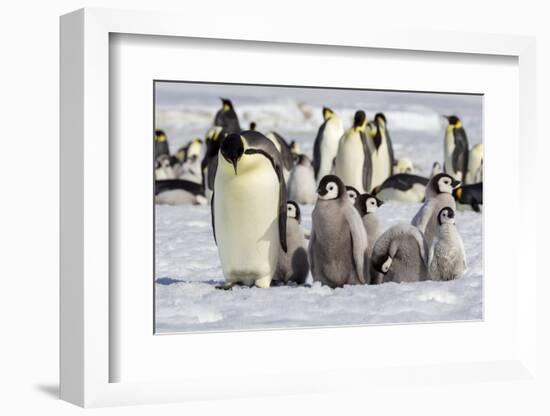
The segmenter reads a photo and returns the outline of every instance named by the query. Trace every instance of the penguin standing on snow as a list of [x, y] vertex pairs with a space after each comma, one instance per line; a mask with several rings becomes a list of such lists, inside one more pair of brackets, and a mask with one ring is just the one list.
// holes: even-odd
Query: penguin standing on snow
[[309, 270], [309, 264], [307, 254], [307, 247], [305, 237], [305, 232], [301, 224], [301, 218], [300, 209], [297, 203], [293, 201], [287, 201], [287, 222], [286, 226], [287, 240], [287, 252], [280, 249], [277, 270], [274, 280], [279, 283], [288, 283], [293, 282], [299, 284], [305, 284]]
[[412, 174], [401, 173], [392, 176], [387, 179], [379, 186], [373, 189], [372, 193], [383, 200], [393, 200], [405, 202], [422, 202], [424, 199], [426, 189], [429, 179], [424, 177]]
[[379, 227], [379, 222], [376, 213], [378, 209], [383, 203], [383, 201], [370, 194], [366, 193], [358, 196], [355, 202], [355, 207], [358, 211], [362, 219], [367, 235], [368, 245], [367, 252], [370, 258], [374, 245], [380, 234]]
[[462, 123], [458, 117], [453, 115], [451, 116], [445, 116], [448, 122], [445, 135], [444, 144], [444, 172], [450, 175], [454, 178], [460, 181], [464, 181], [468, 169], [469, 149], [468, 140], [464, 129]]
[[483, 181], [483, 144], [477, 144], [472, 147], [469, 153], [468, 166], [468, 171], [465, 180], [465, 184], [471, 184], [478, 183]]
[[222, 104], [222, 108], [216, 113], [214, 121], [214, 126], [218, 126], [223, 128], [227, 133], [239, 133], [241, 130], [239, 120], [232, 103], [229, 99], [221, 98]]
[[314, 144], [313, 166], [314, 167], [315, 178], [318, 184], [323, 177], [331, 173], [333, 168], [333, 162], [336, 156], [340, 139], [344, 133], [343, 124], [341, 118], [328, 107], [323, 107], [323, 115], [324, 121], [318, 131]]
[[374, 123], [369, 123], [369, 127], [367, 130], [369, 134], [369, 142], [372, 160], [372, 188], [381, 185], [387, 178], [391, 176], [393, 172], [394, 160], [393, 146], [387, 128], [386, 117], [381, 112], [375, 115]]
[[279, 254], [279, 246], [285, 253], [287, 249], [286, 233], [287, 207], [287, 196], [280, 155], [272, 142], [259, 132], [246, 131], [239, 134], [230, 134], [224, 138], [221, 144], [214, 175], [214, 190], [211, 201], [213, 230], [218, 249], [221, 265], [226, 282], [225, 289], [237, 284], [264, 288], [269, 287], [276, 271]]
[[367, 121], [366, 114], [360, 110], [355, 113], [353, 126], [345, 132], [340, 141], [335, 162], [335, 175], [342, 179], [345, 185], [353, 186], [361, 193], [369, 192], [371, 190], [372, 168], [372, 160], [365, 132]]
[[449, 207], [445, 207], [438, 212], [438, 230], [437, 235], [430, 248], [429, 255], [429, 269], [430, 275], [433, 280], [445, 280], [443, 281], [453, 280], [462, 277], [466, 269], [465, 253], [462, 239], [455, 226], [455, 211]]
[[372, 279], [370, 284], [378, 284], [388, 282], [415, 282], [429, 279], [428, 264], [428, 247], [422, 234], [416, 227], [406, 224], [399, 224], [393, 226], [384, 232], [375, 243], [371, 260], [371, 265], [373, 269], [371, 272]]
[[316, 186], [313, 169], [311, 162], [306, 155], [299, 155], [296, 159], [296, 163], [290, 175], [288, 183], [288, 198], [300, 204], [313, 205], [317, 199]]
[[309, 244], [309, 255], [311, 271], [314, 280], [331, 287], [340, 287], [346, 284], [366, 284], [368, 279], [367, 235], [358, 212], [350, 203], [344, 184], [337, 176], [327, 175], [321, 181], [318, 188], [318, 199], [312, 214], [312, 226]]
[[437, 217], [440, 210], [445, 207], [450, 207], [456, 211], [456, 205], [455, 200], [452, 194], [454, 189], [461, 183], [454, 179], [449, 174], [441, 173], [431, 178], [426, 188], [425, 201], [413, 219], [411, 224], [417, 227], [424, 235], [429, 247], [432, 243], [437, 233], [438, 225]]
[[165, 155], [169, 156], [170, 154], [169, 146], [167, 137], [163, 130], [158, 130], [158, 128], [155, 132], [154, 141], [155, 145], [154, 150], [154, 154], [155, 160], [161, 156]]

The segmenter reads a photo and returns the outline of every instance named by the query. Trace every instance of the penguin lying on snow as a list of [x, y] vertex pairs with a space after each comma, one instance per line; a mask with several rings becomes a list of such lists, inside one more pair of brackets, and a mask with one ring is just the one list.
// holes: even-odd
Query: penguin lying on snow
[[261, 133], [254, 131], [246, 131], [239, 134], [230, 134], [222, 140], [216, 164], [212, 164], [214, 179], [214, 190], [211, 202], [212, 221], [214, 236], [218, 249], [222, 270], [226, 281], [225, 288], [229, 288], [236, 284], [253, 285], [264, 288], [269, 287], [276, 271], [279, 254], [279, 246], [285, 253], [287, 249], [286, 232], [287, 208], [287, 196], [285, 183], [282, 172], [283, 167], [280, 155], [273, 143]]
[[453, 190], [461, 183], [454, 179], [449, 174], [441, 173], [431, 178], [426, 188], [425, 201], [413, 219], [411, 224], [417, 227], [424, 235], [428, 245], [430, 246], [437, 232], [438, 225], [437, 216], [440, 210], [445, 207], [451, 207], [454, 211], [456, 208], [456, 204], [452, 194]]
[[449, 207], [445, 207], [438, 212], [438, 230], [437, 235], [430, 248], [429, 255], [429, 267], [430, 275], [433, 280], [453, 280], [462, 277], [466, 269], [465, 253], [463, 242], [455, 226], [455, 211]]
[[321, 181], [318, 188], [318, 199], [312, 214], [312, 226], [309, 244], [309, 253], [310, 265], [313, 279], [333, 288], [342, 286], [346, 284], [365, 284], [368, 279], [367, 235], [358, 212], [350, 203], [344, 184], [337, 176], [327, 175]]
[[296, 161], [296, 163], [290, 175], [288, 182], [288, 198], [300, 204], [309, 204], [311, 205], [315, 203], [317, 197], [316, 190], [316, 186], [313, 169], [309, 158], [305, 155], [298, 155]]
[[358, 211], [361, 217], [367, 234], [368, 246], [367, 252], [370, 257], [375, 243], [379, 236], [379, 222], [376, 213], [378, 209], [384, 202], [370, 194], [366, 193], [358, 196], [355, 202], [355, 207]]
[[155, 180], [163, 180], [174, 179], [177, 177], [176, 172], [174, 169], [173, 161], [170, 156], [166, 155], [161, 155], [156, 159], [155, 164]]
[[172, 179], [168, 180], [159, 180], [155, 181], [155, 201], [157, 204], [176, 205], [187, 205], [191, 204], [196, 205], [205, 205], [207, 202], [202, 185], [190, 181], [179, 179]]
[[304, 229], [301, 224], [301, 218], [300, 209], [297, 203], [293, 201], [287, 201], [287, 223], [286, 227], [287, 241], [287, 251], [280, 250], [277, 271], [273, 280], [277, 283], [288, 283], [293, 282], [299, 284], [305, 284], [309, 270], [309, 264], [307, 254], [307, 248]]
[[426, 189], [429, 179], [421, 176], [405, 173], [401, 173], [392, 176], [385, 180], [381, 186], [375, 188], [372, 193], [383, 200], [393, 200], [405, 202], [422, 202], [424, 199]]
[[428, 267], [428, 247], [422, 234], [416, 227], [406, 224], [398, 224], [385, 231], [375, 243], [371, 259], [371, 265], [373, 269], [371, 273], [371, 284], [378, 284], [386, 282], [415, 282], [429, 279]]
[[481, 207], [483, 203], [483, 182], [467, 185], [462, 185], [457, 188], [453, 190], [453, 196], [457, 203], [457, 208], [464, 209], [470, 207], [476, 212], [481, 212]]

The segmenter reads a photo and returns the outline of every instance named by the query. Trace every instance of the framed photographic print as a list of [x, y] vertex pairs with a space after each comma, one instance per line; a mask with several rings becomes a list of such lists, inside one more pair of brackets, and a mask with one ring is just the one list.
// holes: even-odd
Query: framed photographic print
[[[534, 52], [533, 39], [505, 36], [381, 32], [373, 29], [360, 37], [352, 28], [329, 40], [321, 29], [302, 34], [297, 28], [281, 33], [266, 25], [254, 27], [245, 36], [228, 32], [222, 25], [206, 30], [190, 16], [86, 9], [61, 17], [61, 241], [61, 397], [82, 406], [141, 403], [276, 394], [371, 389], [397, 376], [404, 384], [461, 379], [474, 383], [484, 380], [525, 380], [533, 375], [535, 342], [533, 294], [537, 275], [525, 241], [533, 241], [533, 219], [519, 202], [532, 198], [525, 170], [534, 147], [518, 146], [519, 140], [533, 141]], [[518, 227], [508, 227], [503, 239], [502, 222], [516, 214]], [[508, 195], [506, 213], [499, 203], [500, 195]], [[534, 284], [518, 286], [520, 261], [522, 278]]]

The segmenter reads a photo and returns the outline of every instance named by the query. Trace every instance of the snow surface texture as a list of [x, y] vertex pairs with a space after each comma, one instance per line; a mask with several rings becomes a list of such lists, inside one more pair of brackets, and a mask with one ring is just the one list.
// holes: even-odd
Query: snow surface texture
[[[236, 287], [228, 292], [214, 287], [224, 283], [216, 247], [212, 236], [209, 206], [164, 206], [156, 205], [155, 257], [156, 261], [155, 314], [157, 333], [233, 330], [442, 321], [481, 319], [483, 310], [482, 215], [469, 211], [458, 212], [456, 219], [458, 229], [464, 241], [468, 268], [463, 278], [451, 282], [388, 283], [376, 286], [348, 286], [334, 290], [314, 282], [308, 277], [309, 286], [285, 286], [266, 289]], [[299, 96], [299, 90], [277, 88], [276, 93], [265, 93], [270, 88], [240, 87], [176, 84], [160, 84], [157, 90], [157, 127], [166, 131], [172, 152], [195, 137], [203, 137], [220, 105], [219, 96], [231, 98], [244, 129], [253, 120], [261, 131], [275, 130], [288, 140], [298, 140], [303, 152], [311, 156], [316, 132], [322, 122], [321, 109], [324, 103], [340, 113], [347, 127], [356, 109], [363, 108], [371, 119], [377, 111], [385, 111], [397, 158], [412, 158], [417, 174], [428, 175], [435, 160], [442, 161], [444, 126], [440, 114], [455, 114], [462, 118], [471, 145], [481, 142], [481, 97], [419, 94], [353, 92], [353, 96], [331, 96], [334, 102], [325, 102], [328, 92]], [[378, 211], [382, 231], [397, 223], [409, 222], [421, 204], [388, 201]], [[312, 206], [301, 206], [304, 228], [310, 230]]]

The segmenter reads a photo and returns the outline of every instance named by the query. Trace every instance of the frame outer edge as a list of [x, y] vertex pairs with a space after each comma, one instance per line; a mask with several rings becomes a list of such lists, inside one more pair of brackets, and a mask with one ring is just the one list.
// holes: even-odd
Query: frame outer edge
[[83, 9], [60, 17], [60, 202], [60, 358], [60, 398], [80, 406], [84, 406], [84, 228], [84, 189], [83, 185], [84, 173], [83, 167], [84, 157], [84, 16]]

